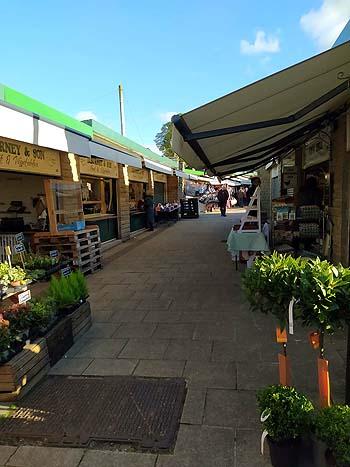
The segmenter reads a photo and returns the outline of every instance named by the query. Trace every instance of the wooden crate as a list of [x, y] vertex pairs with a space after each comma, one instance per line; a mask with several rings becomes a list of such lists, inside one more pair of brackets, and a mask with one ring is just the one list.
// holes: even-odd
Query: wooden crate
[[45, 338], [41, 338], [36, 340], [33, 344], [26, 345], [22, 351], [15, 356], [7, 363], [0, 366], [0, 401], [4, 402], [9, 401], [13, 401], [26, 393], [39, 381], [47, 374], [50, 368], [49, 356]]
[[48, 232], [42, 232], [38, 233], [34, 236], [35, 250], [40, 254], [48, 254], [51, 249], [56, 249], [74, 265], [77, 266], [86, 274], [94, 272], [102, 267], [101, 246], [99, 230], [98, 226], [92, 226], [84, 230], [78, 231], [63, 231], [56, 234], [52, 234]]
[[91, 308], [89, 302], [85, 302], [76, 310], [70, 315], [71, 320], [72, 324], [72, 329], [73, 339], [75, 343], [90, 327], [92, 323], [91, 314]]

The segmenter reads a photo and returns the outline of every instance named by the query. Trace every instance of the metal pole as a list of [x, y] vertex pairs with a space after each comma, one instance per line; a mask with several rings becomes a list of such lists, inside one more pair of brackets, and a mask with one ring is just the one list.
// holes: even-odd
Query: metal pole
[[119, 98], [120, 116], [120, 122], [121, 134], [124, 136], [126, 134], [125, 127], [125, 122], [124, 105], [123, 88], [121, 84], [118, 87], [119, 94]]
[[347, 346], [346, 365], [346, 382], [345, 399], [345, 403], [349, 405], [350, 405], [350, 325], [348, 325], [348, 333]]

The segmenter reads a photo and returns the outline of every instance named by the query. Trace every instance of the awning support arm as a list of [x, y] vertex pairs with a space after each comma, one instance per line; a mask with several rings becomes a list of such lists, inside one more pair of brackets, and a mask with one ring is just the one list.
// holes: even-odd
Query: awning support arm
[[184, 131], [179, 130], [186, 142], [190, 143], [198, 140], [222, 136], [265, 128], [288, 124], [292, 123], [298, 120], [345, 91], [349, 88], [349, 83], [347, 81], [342, 83], [338, 86], [315, 100], [295, 113], [286, 117], [239, 125], [225, 128], [209, 130], [207, 131], [193, 133], [188, 129]]

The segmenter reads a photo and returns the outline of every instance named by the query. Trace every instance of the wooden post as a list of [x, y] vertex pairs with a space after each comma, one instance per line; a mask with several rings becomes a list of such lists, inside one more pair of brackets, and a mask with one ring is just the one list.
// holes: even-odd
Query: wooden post
[[319, 389], [320, 407], [330, 407], [330, 389], [329, 372], [329, 368], [328, 361], [322, 358], [318, 358], [318, 377]]
[[44, 182], [46, 201], [47, 209], [49, 218], [50, 228], [50, 232], [56, 234], [58, 233], [57, 226], [56, 210], [55, 209], [53, 197], [53, 193], [51, 185], [51, 180], [45, 178]]

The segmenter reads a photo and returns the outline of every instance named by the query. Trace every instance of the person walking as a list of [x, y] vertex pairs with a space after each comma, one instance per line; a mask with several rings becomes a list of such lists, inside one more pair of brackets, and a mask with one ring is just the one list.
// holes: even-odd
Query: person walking
[[146, 213], [146, 228], [152, 231], [154, 230], [155, 219], [154, 208], [154, 201], [153, 194], [147, 190], [146, 195], [144, 201], [144, 209]]
[[228, 190], [227, 189], [225, 185], [222, 185], [217, 195], [218, 200], [221, 213], [221, 216], [226, 217], [226, 211], [227, 203], [229, 196]]

